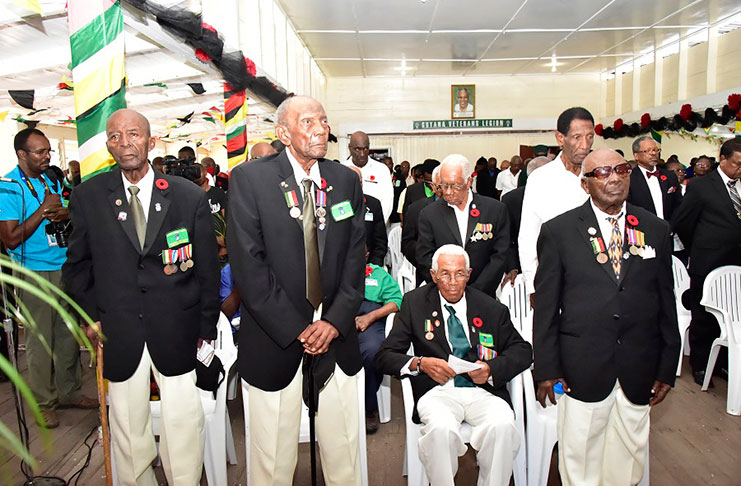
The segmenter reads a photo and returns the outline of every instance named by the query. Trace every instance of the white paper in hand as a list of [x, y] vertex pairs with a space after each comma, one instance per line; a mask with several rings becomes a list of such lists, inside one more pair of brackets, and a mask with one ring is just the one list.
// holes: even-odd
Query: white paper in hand
[[483, 364], [474, 363], [461, 359], [453, 355], [449, 355], [448, 361], [448, 365], [454, 370], [456, 374], [461, 374], [466, 373], [477, 370], [483, 367]]

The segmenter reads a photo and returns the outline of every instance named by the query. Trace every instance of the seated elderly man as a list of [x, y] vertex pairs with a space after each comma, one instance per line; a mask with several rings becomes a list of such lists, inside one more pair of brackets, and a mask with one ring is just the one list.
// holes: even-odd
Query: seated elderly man
[[[457, 457], [466, 453], [466, 447], [460, 435], [460, 425], [464, 421], [472, 427], [471, 444], [477, 452], [479, 468], [478, 486], [508, 485], [512, 471], [512, 464], [521, 443], [505, 384], [512, 378], [530, 366], [532, 358], [531, 347], [512, 326], [507, 308], [485, 293], [466, 286], [471, 274], [469, 255], [461, 246], [449, 244], [440, 247], [433, 255], [431, 273], [434, 283], [406, 293], [392, 330], [376, 356], [377, 367], [380, 372], [411, 380], [415, 404], [414, 420], [423, 423], [422, 436], [419, 441], [419, 455], [432, 485], [453, 485], [458, 465]], [[458, 358], [480, 366], [473, 371], [457, 374], [449, 364], [449, 359]], [[413, 357], [406, 354], [411, 344], [414, 351]]]

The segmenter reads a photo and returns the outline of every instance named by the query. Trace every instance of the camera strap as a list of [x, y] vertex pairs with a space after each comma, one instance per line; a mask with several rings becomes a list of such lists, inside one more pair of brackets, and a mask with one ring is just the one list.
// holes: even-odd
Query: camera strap
[[[39, 203], [41, 205], [43, 201], [39, 199], [38, 194], [36, 190], [30, 180], [19, 166], [18, 168], [21, 178], [26, 185], [33, 196]], [[42, 174], [39, 178], [41, 182], [44, 186], [50, 192], [52, 192]]]

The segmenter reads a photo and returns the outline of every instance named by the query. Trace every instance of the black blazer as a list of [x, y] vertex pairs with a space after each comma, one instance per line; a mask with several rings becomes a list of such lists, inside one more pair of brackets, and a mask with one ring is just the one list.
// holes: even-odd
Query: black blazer
[[477, 193], [481, 195], [497, 199], [496, 183], [497, 175], [501, 172], [499, 169], [495, 169], [493, 177], [489, 172], [488, 168], [485, 168], [477, 172], [476, 189]]
[[[297, 337], [313, 320], [313, 309], [306, 299], [305, 264], [302, 221], [290, 217], [284, 192], [294, 190], [299, 200], [299, 209], [303, 206], [302, 192], [285, 151], [235, 167], [230, 178], [227, 244], [234, 277], [245, 310], [242, 314], [238, 362], [240, 375], [251, 385], [267, 391], [284, 389], [294, 377], [302, 358], [303, 348]], [[361, 369], [361, 361], [354, 319], [364, 295], [364, 248], [365, 242], [363, 193], [357, 175], [348, 168], [329, 160], [321, 159], [317, 162], [327, 188], [326, 228], [318, 233], [323, 298], [322, 317], [340, 332], [323, 359], [335, 361], [347, 375], [353, 375]], [[349, 201], [354, 215], [336, 222], [333, 217], [331, 207]]]
[[[123, 381], [131, 377], [140, 361], [145, 342], [156, 368], [167, 377], [182, 374], [195, 369], [198, 338], [215, 339], [219, 309], [219, 275], [216, 240], [206, 193], [186, 179], [155, 173], [155, 183], [152, 191], [144, 250], [140, 248], [130, 207], [124, 190], [120, 168], [98, 175], [76, 187], [72, 194], [70, 208], [73, 227], [63, 271], [63, 280], [67, 291], [95, 321], [100, 321], [106, 339], [104, 349], [105, 377], [113, 381]], [[182, 228], [186, 229], [192, 249], [193, 269], [168, 275], [163, 272], [162, 251], [168, 248], [166, 233]]]
[[[463, 246], [468, 252], [471, 262], [472, 273], [469, 285], [494, 296], [505, 271], [510, 243], [509, 220], [505, 206], [499, 201], [474, 193], [470, 209], [480, 211], [476, 218], [469, 213], [467, 230], [465, 242], [461, 242], [454, 210], [442, 198], [422, 209], [419, 219], [419, 233], [416, 254], [419, 266], [426, 281], [431, 282], [430, 269], [434, 252], [440, 247], [446, 244], [455, 244]], [[492, 224], [493, 238], [471, 241], [477, 223]]]
[[[616, 280], [610, 262], [599, 264], [589, 241], [589, 228], [594, 228], [599, 236], [599, 224], [588, 200], [586, 203], [543, 224], [537, 244], [539, 263], [535, 278], [534, 335], [535, 379], [539, 381], [563, 377], [571, 388], [570, 396], [585, 402], [601, 401], [610, 393], [618, 378], [625, 394], [631, 402], [641, 405], [649, 402], [655, 379], [673, 386], [680, 345], [674, 296], [671, 253], [672, 243], [668, 224], [642, 208], [627, 204], [627, 214], [638, 218], [636, 229], [644, 232], [646, 243], [655, 250], [655, 258], [632, 256], [622, 262], [620, 279]], [[624, 252], [629, 253], [629, 242], [625, 239]]]
[[737, 215], [724, 182], [719, 173], [719, 168], [704, 176], [693, 178], [689, 184], [682, 203], [674, 218], [673, 224], [674, 230], [690, 253], [690, 263], [689, 272], [691, 276], [704, 278], [713, 269], [726, 265], [741, 265], [741, 221]]
[[510, 220], [510, 245], [507, 270], [517, 269], [519, 271], [521, 270], [519, 256], [518, 238], [520, 226], [523, 202], [524, 198], [525, 186], [521, 186], [504, 195], [501, 199], [502, 203], [507, 207], [508, 213]]
[[[411, 358], [406, 352], [412, 344], [416, 356], [446, 359], [452, 353], [446, 337], [439, 292], [436, 285], [428, 285], [409, 292], [405, 295], [391, 331], [376, 355], [376, 362], [379, 372], [400, 377], [400, 371]], [[493, 386], [487, 383], [478, 386], [512, 404], [506, 388], [507, 382], [530, 366], [532, 359], [532, 347], [520, 335], [511, 323], [508, 309], [490, 296], [470, 287], [465, 290], [468, 318], [469, 340], [473, 345], [466, 359], [472, 362], [479, 360], [477, 352], [480, 332], [492, 335], [496, 357], [486, 362], [490, 368]], [[424, 373], [410, 377], [415, 402], [414, 421], [419, 424], [416, 407], [418, 399], [438, 384]], [[428, 318], [432, 322], [440, 321], [440, 325], [434, 327], [434, 339], [426, 340], [425, 322]], [[472, 324], [475, 317], [481, 319], [482, 324], [479, 328]]]
[[379, 200], [373, 196], [365, 195], [364, 225], [366, 238], [365, 243], [370, 253], [369, 262], [382, 267], [388, 249], [387, 234], [381, 204]]
[[409, 208], [402, 230], [401, 250], [405, 257], [417, 268], [416, 250], [418, 235], [418, 223], [420, 211], [428, 205], [434, 202], [434, 198], [424, 198], [414, 202]]
[[[672, 172], [665, 169], [659, 168], [659, 184], [661, 189], [664, 220], [671, 221], [674, 213], [679, 207], [682, 201], [682, 192], [676, 175]], [[630, 178], [630, 188], [627, 201], [629, 203], [643, 208], [656, 215], [657, 213], [646, 179], [639, 167], [636, 167], [632, 172]]]
[[425, 182], [420, 182], [411, 185], [407, 187], [402, 213], [404, 217], [404, 224], [406, 224], [406, 220], [408, 211], [410, 206], [416, 201], [420, 199], [423, 199], [428, 197], [425, 190]]

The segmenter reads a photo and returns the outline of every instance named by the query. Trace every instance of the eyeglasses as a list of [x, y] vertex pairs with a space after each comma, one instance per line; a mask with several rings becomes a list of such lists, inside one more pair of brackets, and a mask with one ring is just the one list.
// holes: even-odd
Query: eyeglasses
[[591, 171], [587, 173], [583, 174], [583, 177], [595, 177], [598, 179], [605, 179], [609, 177], [613, 172], [620, 176], [624, 176], [629, 175], [632, 171], [631, 166], [627, 163], [623, 163], [617, 165], [613, 167], [609, 166], [598, 167]]
[[462, 281], [468, 278], [468, 274], [463, 272], [459, 272], [453, 275], [446, 273], [438, 275], [438, 279], [446, 283], [448, 283], [453, 280], [458, 281]]
[[650, 154], [655, 153], [661, 153], [661, 149], [659, 148], [651, 148], [653, 149], [641, 150], [637, 151], [637, 153], [646, 153]]
[[467, 187], [465, 184], [455, 183], [457, 184], [439, 184], [438, 186], [443, 192], [452, 191], [457, 192], [461, 191]]
[[23, 149], [25, 152], [33, 154], [39, 156], [44, 156], [53, 154], [55, 151], [52, 149], [41, 149], [33, 151], [30, 151]]

